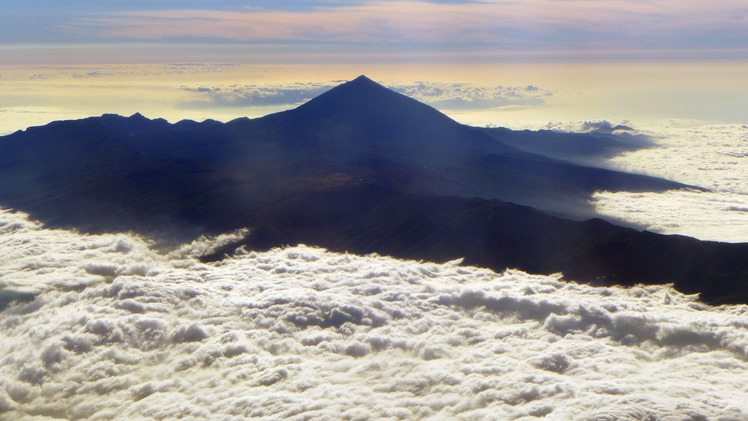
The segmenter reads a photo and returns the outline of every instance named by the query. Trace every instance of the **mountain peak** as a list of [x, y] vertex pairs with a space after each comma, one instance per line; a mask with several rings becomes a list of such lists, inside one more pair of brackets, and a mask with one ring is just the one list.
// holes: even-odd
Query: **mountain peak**
[[270, 117], [273, 122], [283, 118], [287, 123], [274, 123], [284, 127], [293, 127], [295, 131], [286, 136], [292, 139], [301, 139], [300, 130], [312, 134], [302, 143], [325, 151], [329, 155], [355, 157], [359, 159], [363, 156], [394, 160], [399, 163], [427, 165], [431, 168], [468, 158], [477, 151], [497, 154], [516, 149], [507, 146], [485, 134], [462, 125], [430, 106], [387, 88], [362, 75], [355, 79], [337, 86], [293, 110]]
[[358, 84], [362, 84], [366, 83], [367, 84], [371, 84], [381, 86], [365, 75], [361, 75], [349, 82], [350, 83]]
[[388, 88], [378, 83], [364, 75], [361, 75], [356, 78], [337, 87], [339, 91], [347, 92], [349, 94], [364, 94], [369, 95], [377, 92], [381, 94], [385, 93], [390, 94], [394, 93]]
[[[387, 121], [391, 118], [401, 119], [425, 113], [436, 119], [449, 119], [436, 110], [411, 98], [396, 92], [372, 80], [363, 74], [356, 78], [340, 85], [313, 99], [297, 108], [299, 110], [310, 113], [315, 118], [325, 115], [339, 115], [344, 114], [359, 118], [364, 117], [370, 119], [377, 114], [380, 118], [387, 114]], [[382, 125], [383, 120], [376, 123]]]

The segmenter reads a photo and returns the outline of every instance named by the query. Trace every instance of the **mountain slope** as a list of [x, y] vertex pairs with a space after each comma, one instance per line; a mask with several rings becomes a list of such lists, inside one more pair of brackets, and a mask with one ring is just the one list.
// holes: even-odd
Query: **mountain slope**
[[[517, 149], [497, 141], [473, 128], [460, 125], [433, 108], [383, 87], [364, 76], [360, 77], [333, 89], [291, 111], [270, 116], [257, 122], [284, 128], [289, 126], [288, 122], [292, 121], [296, 129], [309, 135], [298, 139], [317, 145], [327, 153], [339, 156], [346, 151], [366, 158], [373, 153], [393, 161], [413, 165], [438, 165], [464, 159], [474, 154], [501, 153]], [[344, 158], [356, 160], [355, 155]]]
[[[201, 183], [195, 166], [183, 161], [150, 158], [121, 141], [121, 137], [106, 126], [107, 120], [115, 117], [105, 116], [74, 121], [57, 122], [0, 138], [0, 205], [24, 210], [50, 225], [74, 226], [80, 229], [94, 231], [117, 230], [161, 231], [168, 220], [184, 217], [190, 208], [192, 199], [199, 193]], [[140, 116], [133, 116], [120, 126], [132, 129], [133, 123], [142, 124]], [[146, 131], [153, 129], [145, 126]]]
[[[479, 129], [458, 124], [435, 109], [387, 89], [362, 76], [329, 91], [295, 109], [252, 120], [244, 118], [224, 124], [212, 120], [201, 123], [185, 121], [172, 125], [162, 120], [148, 120], [138, 114], [128, 118], [108, 114], [96, 119], [109, 140], [151, 162], [154, 166], [179, 164], [175, 168], [189, 167], [188, 173], [203, 173], [188, 190], [199, 189], [216, 192], [215, 201], [234, 203], [239, 206], [276, 201], [278, 196], [301, 191], [309, 179], [348, 178], [383, 184], [412, 193], [477, 197], [510, 201], [577, 217], [592, 216], [588, 200], [595, 190], [659, 191], [686, 187], [681, 184], [662, 179], [583, 166], [522, 152], [508, 143], [520, 143], [509, 134], [502, 135], [507, 142], [500, 141]], [[54, 125], [12, 135], [33, 143], [36, 137], [54, 137], [70, 149], [59, 152], [61, 156], [74, 156], [80, 152], [81, 135], [57, 133]], [[555, 133], [543, 133], [542, 138], [555, 139], [569, 136]], [[163, 174], [160, 178], [195, 178], [178, 172], [171, 176]], [[517, 133], [516, 138], [527, 138], [526, 133]], [[194, 209], [195, 203], [188, 203], [185, 208]]]

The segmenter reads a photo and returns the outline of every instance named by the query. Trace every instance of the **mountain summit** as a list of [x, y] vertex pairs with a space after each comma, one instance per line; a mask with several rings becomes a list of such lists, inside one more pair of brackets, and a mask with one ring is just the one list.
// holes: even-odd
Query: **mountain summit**
[[[319, 119], [337, 118], [354, 124], [359, 123], [364, 127], [385, 121], [390, 122], [403, 122], [409, 119], [414, 126], [420, 122], [436, 124], [442, 127], [456, 124], [453, 120], [435, 109], [406, 96], [395, 92], [381, 85], [362, 75], [355, 79], [340, 85], [328, 91], [300, 106], [294, 112], [296, 118], [303, 117]], [[394, 133], [403, 126], [388, 127], [390, 133]], [[388, 128], [380, 127], [383, 130]]]
[[498, 154], [517, 150], [472, 127], [461, 125], [435, 109], [418, 101], [388, 89], [363, 75], [353, 80], [338, 86], [309, 101], [295, 109], [254, 120], [237, 122], [245, 136], [253, 143], [259, 136], [280, 138], [288, 151], [302, 151], [306, 156], [335, 161], [360, 161], [383, 160], [410, 167], [417, 166], [443, 167], [488, 153]]

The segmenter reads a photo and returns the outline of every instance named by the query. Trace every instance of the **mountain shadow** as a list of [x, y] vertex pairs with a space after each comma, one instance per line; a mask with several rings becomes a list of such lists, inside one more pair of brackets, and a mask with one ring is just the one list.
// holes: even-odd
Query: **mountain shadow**
[[532, 131], [528, 130], [514, 131], [504, 128], [481, 128], [482, 131], [497, 140], [525, 152], [537, 154], [582, 165], [598, 166], [606, 159], [628, 152], [655, 146], [655, 142], [646, 135], [628, 133], [634, 130], [621, 125], [613, 127], [603, 127], [609, 130], [594, 130], [583, 133], [575, 133], [555, 132], [547, 130]]
[[48, 224], [93, 232], [129, 230], [176, 242], [240, 227], [252, 227], [252, 233], [242, 244], [257, 249], [301, 243], [361, 253], [374, 252], [396, 256], [438, 261], [465, 257], [465, 262], [500, 269], [511, 267], [539, 273], [563, 272], [571, 279], [602, 284], [672, 283], [685, 292], [701, 292], [711, 302], [748, 302], [746, 246], [703, 242], [683, 237], [658, 235], [615, 226], [598, 220], [579, 222], [553, 217], [540, 211], [550, 211], [580, 220], [592, 215], [587, 201], [594, 191], [656, 191], [692, 187], [664, 179], [585, 166], [528, 152], [519, 147], [530, 135], [538, 146], [561, 144], [563, 134], [501, 131], [501, 135], [457, 123], [436, 110], [360, 76], [294, 109], [256, 119], [241, 118], [227, 123], [182, 121], [173, 125], [161, 119], [150, 120], [138, 114], [128, 117], [113, 115], [53, 123], [0, 137], [0, 206], [21, 209]]
[[204, 261], [219, 260], [239, 246], [262, 251], [280, 245], [314, 244], [335, 251], [361, 254], [376, 253], [404, 258], [442, 262], [462, 258], [464, 264], [486, 267], [499, 271], [509, 268], [518, 268], [536, 274], [563, 273], [566, 278], [598, 285], [672, 284], [681, 292], [700, 295], [701, 299], [712, 304], [745, 303], [748, 299], [748, 244], [735, 244], [701, 241], [685, 236], [659, 234], [616, 226], [600, 219], [573, 221], [555, 217], [528, 207], [492, 200], [420, 195], [400, 192], [377, 185], [352, 183], [328, 188], [313, 189], [256, 214], [252, 224], [255, 228], [248, 237], [204, 257]]

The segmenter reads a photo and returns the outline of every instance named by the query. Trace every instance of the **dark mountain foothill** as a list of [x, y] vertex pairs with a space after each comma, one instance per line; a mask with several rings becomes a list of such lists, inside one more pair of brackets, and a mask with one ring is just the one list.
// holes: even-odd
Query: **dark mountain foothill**
[[660, 191], [694, 187], [659, 178], [582, 165], [621, 151], [651, 146], [645, 138], [604, 133], [575, 134], [484, 129], [459, 124], [431, 107], [387, 89], [363, 76], [329, 91], [295, 109], [255, 119], [242, 118], [227, 123], [183, 121], [174, 124], [136, 114], [128, 118], [110, 114], [81, 120], [56, 122], [0, 137], [0, 206], [23, 210], [50, 226], [71, 227], [87, 232], [134, 231], [171, 243], [243, 227], [252, 228], [250, 236], [203, 259], [219, 259], [240, 246], [257, 249], [302, 243], [335, 250], [437, 261], [464, 258], [464, 263], [496, 269], [516, 268], [535, 273], [563, 272], [568, 279], [601, 285], [673, 283], [680, 291], [699, 294], [709, 303], [748, 303], [748, 244], [726, 244], [638, 231], [596, 219], [588, 200], [595, 191]]

